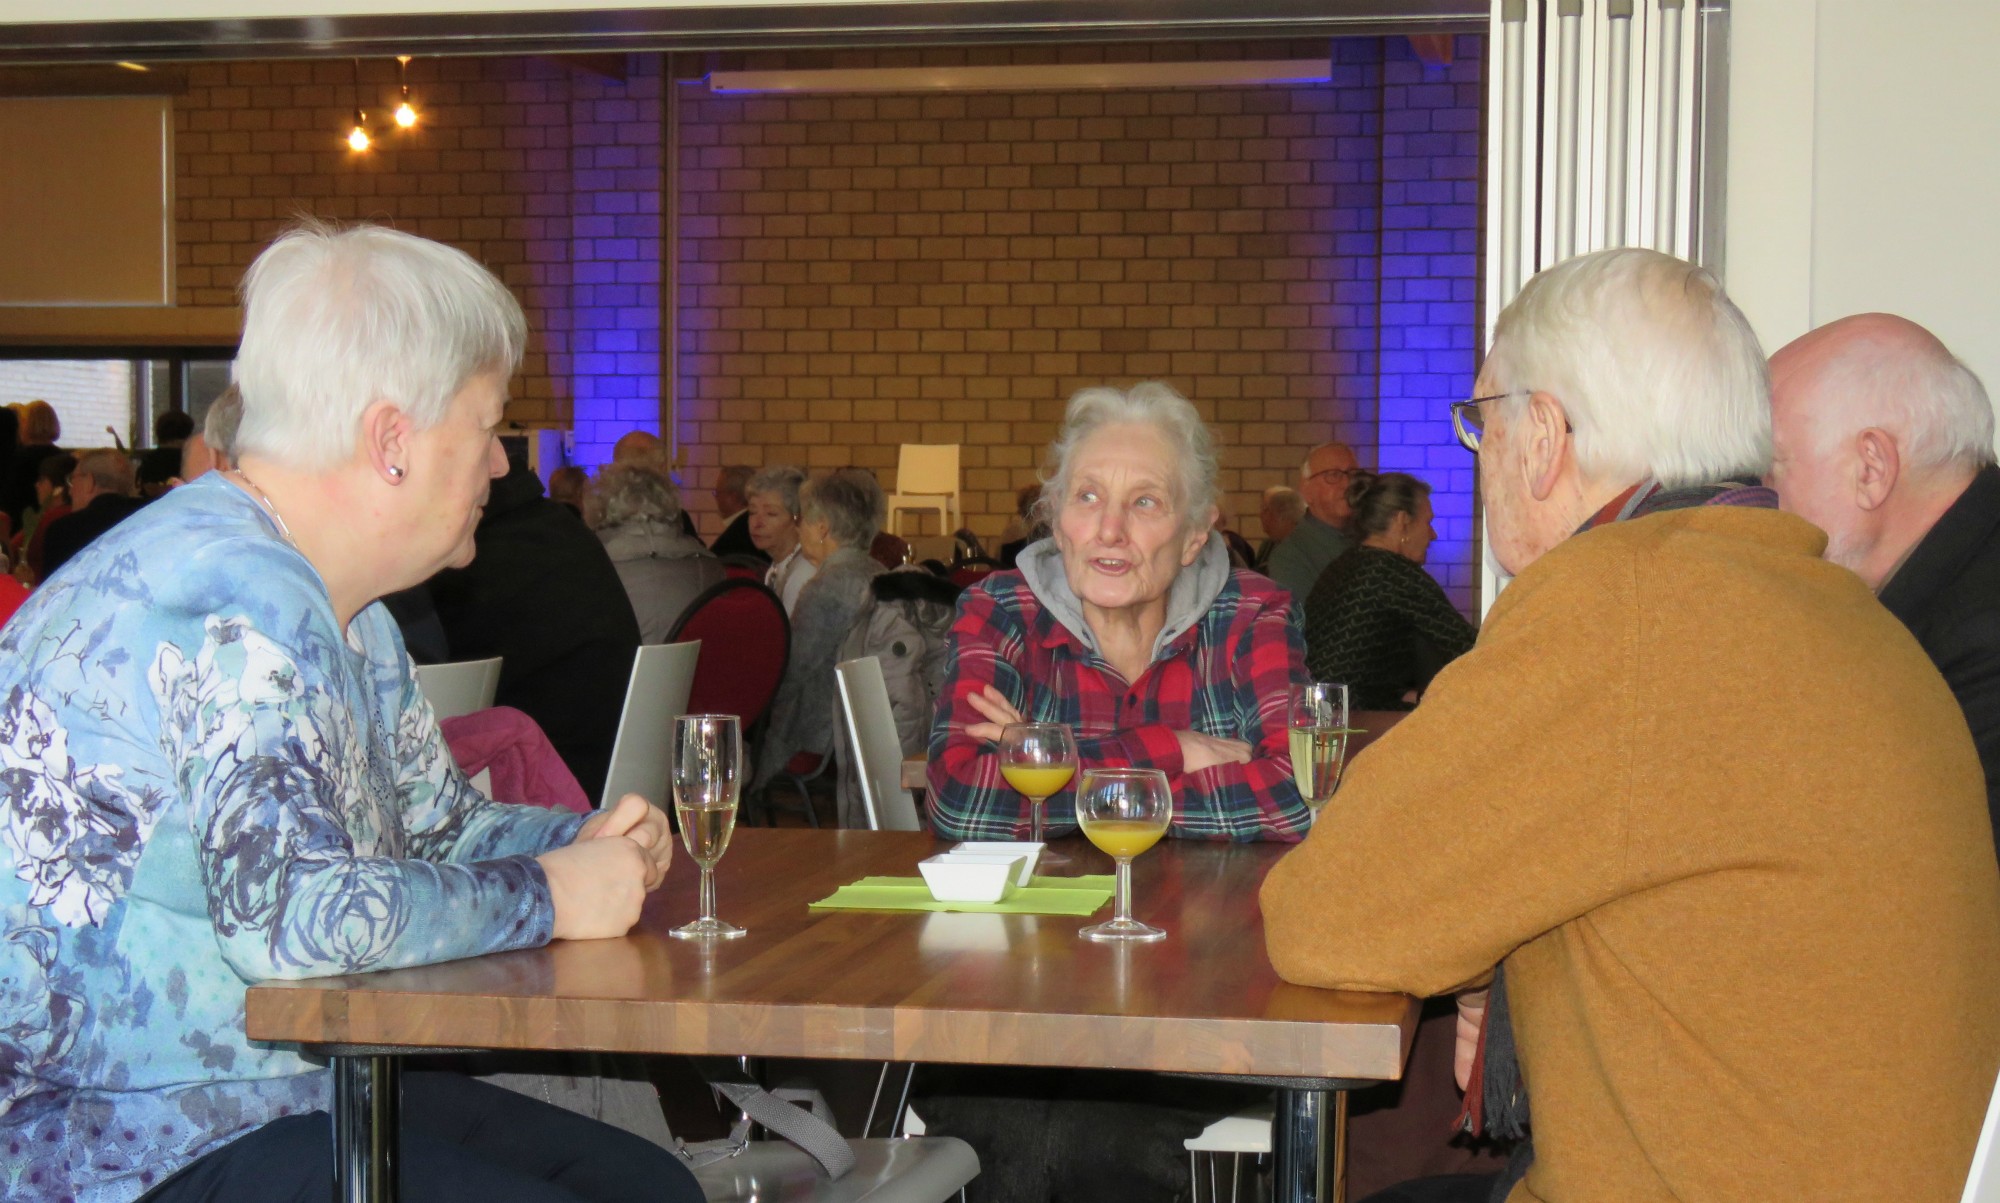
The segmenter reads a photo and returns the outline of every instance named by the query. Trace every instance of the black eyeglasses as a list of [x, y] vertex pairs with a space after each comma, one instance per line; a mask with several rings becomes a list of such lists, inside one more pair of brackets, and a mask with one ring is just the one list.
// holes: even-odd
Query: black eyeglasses
[[[1530, 389], [1507, 392], [1476, 397], [1451, 403], [1450, 408], [1455, 435], [1465, 449], [1477, 454], [1484, 427], [1483, 405], [1489, 402], [1533, 395]], [[1574, 434], [1574, 428], [1565, 415], [1565, 431]]]
[[1309, 481], [1322, 477], [1335, 475], [1342, 476], [1352, 476], [1356, 470], [1344, 468], [1329, 468], [1309, 475], [1305, 479]]

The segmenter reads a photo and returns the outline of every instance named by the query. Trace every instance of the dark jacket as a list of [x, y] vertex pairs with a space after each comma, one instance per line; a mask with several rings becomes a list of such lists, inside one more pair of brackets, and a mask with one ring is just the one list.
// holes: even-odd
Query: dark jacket
[[476, 555], [470, 567], [442, 572], [429, 585], [454, 661], [502, 656], [503, 662], [495, 703], [525, 711], [539, 724], [593, 802], [601, 793], [641, 632], [614, 565], [599, 540], [570, 508], [544, 497], [541, 481], [525, 465], [517, 464], [495, 483], [475, 535]]
[[1363, 545], [1352, 548], [1328, 565], [1303, 604], [1307, 647], [1306, 666], [1315, 681], [1348, 683], [1352, 708], [1363, 710], [1408, 710], [1407, 692], [1421, 693], [1444, 665], [1471, 648], [1477, 635], [1473, 627], [1453, 608], [1441, 586], [1418, 564], [1393, 551]]
[[1964, 713], [1985, 771], [1990, 814], [2000, 828], [2000, 468], [1989, 466], [1980, 471], [1956, 502], [1943, 514], [1880, 591], [1880, 600], [1913, 634], [1943, 676]]
[[42, 579], [49, 579], [71, 558], [80, 552], [94, 540], [143, 507], [145, 501], [112, 493], [101, 493], [94, 497], [84, 509], [72, 512], [53, 521], [43, 539]]
[[748, 529], [748, 514], [745, 510], [729, 523], [709, 549], [719, 558], [734, 555], [747, 555], [768, 563], [770, 559], [768, 554], [755, 546]]
[[5, 464], [0, 464], [0, 504], [12, 521], [14, 529], [20, 530], [23, 512], [38, 505], [35, 485], [43, 459], [62, 451], [54, 444], [26, 444], [16, 447]]

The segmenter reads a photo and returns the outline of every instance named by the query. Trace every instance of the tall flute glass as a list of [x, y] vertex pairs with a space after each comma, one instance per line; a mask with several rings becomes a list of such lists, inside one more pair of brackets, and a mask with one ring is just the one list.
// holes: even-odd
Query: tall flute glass
[[[1004, 728], [999, 750], [1002, 775], [1008, 783], [1028, 800], [1031, 820], [1031, 839], [1039, 844], [1045, 841], [1045, 809], [1047, 799], [1067, 786], [1075, 775], [1078, 765], [1078, 754], [1070, 728], [1060, 724], [1010, 724]], [[1071, 863], [1070, 858], [1045, 848], [1037, 865], [1065, 865]]]
[[1316, 815], [1336, 793], [1342, 778], [1348, 736], [1351, 735], [1348, 685], [1337, 683], [1308, 683], [1291, 686], [1289, 705], [1289, 746], [1295, 782], [1307, 807]]
[[713, 870], [728, 846], [737, 818], [742, 762], [739, 718], [732, 715], [686, 715], [676, 719], [671, 770], [672, 793], [685, 849], [700, 868], [699, 919], [669, 932], [674, 937], [688, 939], [732, 939], [745, 935], [745, 930], [717, 919]]
[[1111, 920], [1081, 929], [1081, 937], [1096, 941], [1154, 942], [1165, 938], [1166, 931], [1135, 920], [1131, 914], [1130, 862], [1156, 843], [1166, 833], [1172, 814], [1171, 790], [1164, 772], [1155, 769], [1111, 768], [1086, 770], [1077, 797], [1077, 815], [1084, 834], [1099, 849], [1116, 859], [1116, 882], [1114, 916]]

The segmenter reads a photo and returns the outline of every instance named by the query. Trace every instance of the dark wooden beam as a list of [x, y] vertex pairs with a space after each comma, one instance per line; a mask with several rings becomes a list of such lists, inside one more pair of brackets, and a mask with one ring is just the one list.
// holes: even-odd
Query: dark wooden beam
[[1480, 0], [987, 0], [973, 5], [894, 0], [878, 3], [807, 5], [771, 2], [754, 5], [462, 14], [329, 16], [243, 19], [0, 24], [0, 64], [343, 57], [349, 56], [562, 54], [998, 43], [1218, 40], [1484, 31], [1489, 7]]

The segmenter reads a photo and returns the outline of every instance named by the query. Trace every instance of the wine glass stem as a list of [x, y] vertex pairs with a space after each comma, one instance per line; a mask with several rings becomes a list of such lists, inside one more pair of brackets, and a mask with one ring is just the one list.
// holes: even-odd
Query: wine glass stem
[[1131, 861], [1128, 857], [1116, 858], [1114, 922], [1121, 923], [1130, 922], [1132, 917], [1130, 909], [1131, 897], [1130, 877]]
[[704, 866], [700, 869], [699, 886], [699, 895], [700, 917], [703, 921], [716, 919], [716, 899], [712, 867]]
[[1031, 838], [1033, 842], [1039, 843], [1044, 842], [1046, 817], [1045, 818], [1046, 798], [1030, 798]]

